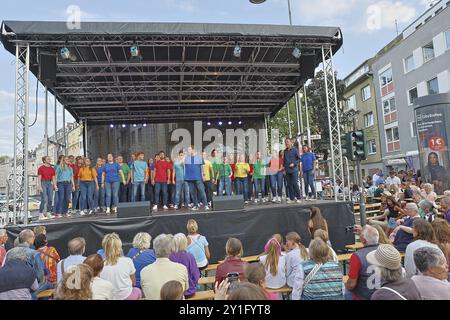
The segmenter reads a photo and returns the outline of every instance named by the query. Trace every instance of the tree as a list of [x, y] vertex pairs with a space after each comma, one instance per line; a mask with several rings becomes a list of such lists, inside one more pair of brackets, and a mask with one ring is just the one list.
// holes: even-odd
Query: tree
[[10, 160], [11, 158], [7, 155], [3, 155], [1, 156], [0, 157], [0, 163], [4, 163]]

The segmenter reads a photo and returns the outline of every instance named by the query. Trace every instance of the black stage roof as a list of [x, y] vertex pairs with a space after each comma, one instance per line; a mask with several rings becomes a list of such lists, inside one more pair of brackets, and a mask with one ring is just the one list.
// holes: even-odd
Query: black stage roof
[[[15, 43], [30, 43], [30, 70], [39, 78], [38, 52], [49, 52], [57, 57], [56, 83], [49, 89], [77, 120], [86, 120], [92, 124], [155, 122], [173, 122], [187, 120], [228, 119], [234, 118], [251, 119], [262, 119], [264, 115], [274, 115], [294, 94], [312, 74], [312, 72], [322, 61], [321, 47], [332, 45], [334, 53], [342, 46], [341, 28], [330, 27], [180, 23], [150, 23], [82, 22], [80, 29], [69, 30], [65, 22], [3, 21], [1, 40], [6, 49], [15, 55]], [[59, 50], [64, 47], [69, 48], [72, 59], [63, 60]], [[138, 45], [140, 58], [132, 57], [129, 50], [134, 45]], [[291, 54], [294, 47], [298, 47], [302, 54], [299, 60]], [[241, 47], [241, 58], [234, 57], [233, 52], [237, 44]]]

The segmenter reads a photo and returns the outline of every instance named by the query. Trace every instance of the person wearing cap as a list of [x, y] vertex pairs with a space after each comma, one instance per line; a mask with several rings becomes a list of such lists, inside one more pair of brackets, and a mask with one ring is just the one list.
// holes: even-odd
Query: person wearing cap
[[386, 184], [389, 188], [391, 185], [395, 185], [396, 187], [400, 187], [401, 183], [401, 181], [399, 177], [398, 177], [396, 172], [394, 171], [390, 171], [389, 173], [389, 177], [386, 178]]
[[401, 265], [401, 256], [399, 251], [394, 246], [382, 244], [374, 251], [370, 252], [367, 256], [367, 261], [372, 265], [378, 267], [378, 271], [375, 272], [375, 286], [381, 286], [371, 295], [371, 300], [421, 300], [421, 295], [413, 281], [411, 279], [403, 277], [403, 269]]
[[414, 203], [407, 203], [404, 209], [406, 216], [404, 219], [397, 220], [397, 224], [400, 226], [396, 232], [393, 244], [394, 244], [395, 248], [401, 252], [405, 252], [407, 247], [413, 240], [413, 229], [412, 231], [413, 224], [416, 219], [420, 219], [419, 211], [418, 206]]

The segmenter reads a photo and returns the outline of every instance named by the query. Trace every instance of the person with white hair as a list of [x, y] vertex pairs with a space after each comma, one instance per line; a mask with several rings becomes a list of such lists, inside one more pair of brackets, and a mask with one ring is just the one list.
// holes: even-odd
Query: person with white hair
[[85, 252], [86, 242], [84, 238], [78, 237], [73, 239], [68, 242], [68, 248], [69, 256], [59, 262], [57, 266], [57, 282], [58, 286], [61, 283], [64, 273], [74, 266], [82, 263], [86, 259], [83, 255]]
[[433, 190], [433, 185], [430, 183], [426, 183], [424, 184], [423, 185], [423, 189], [420, 193], [421, 197], [433, 203], [437, 200], [437, 195]]
[[413, 224], [416, 219], [420, 219], [419, 210], [418, 206], [414, 203], [407, 203], [404, 209], [406, 216], [405, 218], [396, 221], [399, 226], [397, 231], [393, 231], [397, 233], [395, 235], [394, 244], [395, 248], [401, 252], [405, 252], [406, 248], [413, 240], [413, 233], [412, 228]]
[[8, 240], [8, 236], [6, 230], [7, 229], [0, 229], [0, 268], [3, 264], [3, 261], [6, 255], [6, 253], [5, 244], [6, 244]]
[[431, 223], [431, 222], [435, 220], [437, 216], [437, 213], [435, 209], [435, 203], [425, 199], [426, 200], [422, 200], [418, 203], [419, 211], [419, 215], [424, 219]]
[[32, 300], [32, 293], [38, 289], [39, 285], [36, 277], [36, 273], [32, 266], [27, 263], [28, 257], [26, 251], [19, 247], [10, 250], [5, 260], [5, 265], [0, 270], [0, 300]]
[[357, 232], [364, 247], [353, 253], [350, 259], [350, 268], [348, 276], [348, 280], [345, 284], [346, 289], [352, 293], [353, 300], [369, 300], [375, 289], [368, 289], [368, 280], [372, 274], [369, 271], [369, 263], [367, 260], [367, 255], [378, 248], [379, 244], [379, 232], [372, 226], [367, 225]]
[[169, 260], [169, 255], [171, 254], [173, 246], [173, 236], [168, 234], [161, 234], [154, 239], [153, 244], [155, 252], [157, 258], [155, 262], [141, 270], [141, 286], [146, 300], [160, 300], [160, 294], [162, 286], [166, 283], [172, 280], [179, 281], [183, 287], [183, 292], [189, 288], [188, 277], [188, 272], [185, 266], [179, 263], [176, 263]]
[[418, 248], [414, 253], [414, 262], [417, 268], [421, 273], [421, 275], [416, 275], [411, 278], [420, 292], [423, 300], [450, 300], [450, 284], [447, 280], [448, 274], [448, 267], [447, 260], [441, 250], [429, 247]]
[[449, 224], [450, 222], [450, 195], [441, 199], [440, 203], [441, 207], [441, 212], [442, 210], [444, 218]]
[[141, 232], [136, 234], [133, 240], [133, 246], [128, 252], [127, 257], [132, 259], [134, 265], [136, 270], [136, 287], [141, 289], [140, 280], [140, 274], [143, 268], [155, 262], [156, 258], [154, 251], [151, 248], [150, 250], [152, 237], [147, 232]]
[[173, 262], [177, 262], [185, 266], [187, 270], [188, 274], [189, 282], [189, 288], [184, 292], [185, 298], [190, 298], [194, 296], [196, 291], [196, 287], [200, 276], [200, 272], [197, 266], [195, 258], [191, 253], [187, 252], [188, 241], [186, 236], [182, 233], [179, 233], [174, 236], [173, 241], [173, 251], [168, 258]]

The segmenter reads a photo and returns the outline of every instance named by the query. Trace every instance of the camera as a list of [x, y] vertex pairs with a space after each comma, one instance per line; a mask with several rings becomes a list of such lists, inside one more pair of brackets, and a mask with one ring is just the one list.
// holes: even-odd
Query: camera
[[348, 226], [345, 228], [346, 232], [355, 232], [356, 230], [355, 226]]

